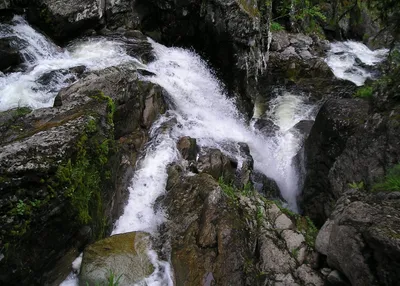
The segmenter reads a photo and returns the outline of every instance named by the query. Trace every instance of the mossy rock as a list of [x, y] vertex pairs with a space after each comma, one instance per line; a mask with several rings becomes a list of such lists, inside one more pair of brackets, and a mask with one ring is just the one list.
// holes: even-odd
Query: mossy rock
[[119, 286], [132, 285], [139, 282], [150, 275], [155, 270], [148, 256], [147, 251], [150, 245], [150, 238], [148, 234], [139, 232], [128, 233], [112, 236], [97, 242], [87, 247], [84, 252], [80, 276], [79, 280], [81, 285], [108, 285], [109, 276], [114, 274], [115, 280], [119, 278]]

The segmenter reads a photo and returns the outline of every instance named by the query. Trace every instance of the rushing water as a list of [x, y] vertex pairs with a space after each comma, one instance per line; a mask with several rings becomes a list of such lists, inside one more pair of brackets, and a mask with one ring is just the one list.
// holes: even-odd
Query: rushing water
[[[190, 136], [197, 139], [198, 144], [202, 147], [218, 148], [229, 156], [234, 157], [240, 164], [241, 160], [238, 143], [243, 142], [248, 144], [255, 163], [255, 169], [276, 181], [283, 197], [292, 210], [297, 211], [297, 197], [300, 191], [299, 176], [292, 160], [300, 148], [302, 138], [293, 127], [302, 120], [313, 120], [315, 113], [315, 106], [308, 101], [306, 96], [277, 88], [270, 101], [266, 112], [254, 112], [259, 117], [271, 119], [279, 129], [270, 134], [263, 134], [242, 118], [233, 101], [227, 97], [221, 84], [207, 65], [198, 55], [190, 51], [178, 48], [168, 48], [151, 41], [157, 59], [146, 67], [155, 76], [149, 76], [143, 79], [161, 85], [168, 93], [171, 109], [153, 125], [150, 134], [150, 141], [138, 163], [129, 188], [129, 198], [123, 214], [116, 223], [112, 234], [126, 233], [132, 231], [146, 231], [156, 236], [158, 228], [166, 219], [164, 209], [154, 209], [156, 199], [164, 193], [167, 179], [167, 165], [180, 158], [175, 145], [181, 136]], [[12, 25], [1, 24], [0, 29], [0, 37], [16, 37], [24, 44], [22, 51], [25, 61], [21, 71], [12, 72], [0, 77], [0, 111], [20, 106], [28, 106], [38, 108], [51, 106], [58, 91], [76, 79], [71, 71], [64, 72], [60, 71], [83, 65], [90, 71], [137, 60], [127, 55], [121, 42], [102, 38], [90, 39], [78, 42], [65, 49], [61, 49], [32, 28], [20, 17], [15, 17]], [[371, 75], [359, 67], [355, 67], [356, 72], [349, 72], [349, 68], [354, 68], [357, 56], [366, 65], [371, 65], [379, 61], [385, 52], [373, 52], [365, 49], [360, 43], [334, 43], [327, 61], [337, 76], [361, 84]], [[155, 267], [154, 273], [143, 281], [140, 285], [173, 285], [173, 275], [169, 262], [159, 260], [155, 250], [149, 250], [148, 254]], [[55, 72], [57, 76], [48, 84], [42, 85], [39, 79], [50, 72]], [[77, 285], [77, 276], [72, 274], [62, 285]], [[74, 268], [79, 269], [81, 257], [74, 262]]]
[[336, 42], [331, 44], [331, 48], [329, 52], [326, 61], [329, 66], [332, 70], [336, 77], [354, 82], [358, 86], [362, 86], [368, 78], [374, 78], [374, 74], [370, 70], [371, 67], [384, 60], [388, 52], [388, 49], [380, 49], [373, 51], [363, 44], [359, 42], [351, 41], [344, 42]]
[[[20, 71], [12, 72], [4, 76], [0, 76], [0, 111], [6, 110], [17, 107], [28, 106], [34, 109], [53, 106], [55, 96], [60, 89], [71, 84], [77, 78], [68, 69], [79, 66], [85, 66], [87, 70], [97, 70], [135, 60], [127, 55], [121, 43], [100, 38], [84, 40], [71, 45], [67, 49], [63, 49], [57, 46], [44, 36], [29, 26], [23, 18], [19, 16], [15, 16], [11, 25], [5, 24], [0, 24], [0, 38], [4, 38], [13, 37], [13, 44], [19, 47], [23, 47], [21, 51], [24, 61]], [[41, 83], [41, 78], [52, 73], [50, 82]]]

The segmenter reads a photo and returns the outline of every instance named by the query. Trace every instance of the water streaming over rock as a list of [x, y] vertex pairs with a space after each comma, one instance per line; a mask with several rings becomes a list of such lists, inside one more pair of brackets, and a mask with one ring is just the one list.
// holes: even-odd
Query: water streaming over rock
[[[271, 96], [267, 111], [255, 112], [256, 116], [272, 120], [278, 129], [269, 134], [265, 134], [256, 129], [242, 117], [233, 100], [227, 97], [224, 88], [205, 62], [196, 54], [190, 51], [178, 48], [168, 48], [151, 41], [157, 59], [146, 67], [155, 76], [148, 76], [143, 79], [160, 85], [168, 92], [170, 108], [166, 115], [161, 116], [151, 129], [150, 139], [139, 161], [129, 189], [130, 194], [124, 213], [115, 224], [113, 234], [135, 231], [144, 231], [156, 235], [160, 225], [166, 220], [165, 211], [161, 208], [155, 208], [157, 198], [164, 194], [167, 177], [167, 166], [179, 158], [175, 143], [182, 136], [190, 136], [197, 139], [198, 144], [202, 147], [218, 148], [228, 155], [234, 158], [240, 163], [242, 159], [238, 147], [239, 142], [247, 143], [255, 162], [255, 169], [276, 181], [283, 197], [291, 209], [297, 211], [297, 199], [300, 183], [296, 168], [292, 160], [301, 146], [302, 140], [294, 126], [302, 120], [313, 120], [317, 107], [304, 95], [278, 87]], [[54, 98], [58, 91], [76, 79], [69, 69], [78, 66], [84, 66], [89, 70], [96, 70], [138, 60], [126, 54], [122, 42], [101, 38], [95, 38], [78, 41], [65, 49], [61, 49], [32, 28], [20, 17], [15, 17], [11, 25], [2, 24], [0, 37], [16, 36], [20, 41], [25, 62], [20, 71], [11, 72], [0, 78], [0, 110], [26, 105], [35, 108], [52, 106]], [[380, 61], [386, 53], [386, 50], [371, 51], [361, 44], [352, 42], [333, 43], [327, 61], [337, 76], [354, 82], [360, 86], [371, 74], [356, 62], [360, 61], [366, 65], [372, 65]], [[151, 285], [172, 285], [173, 275], [169, 262], [160, 260], [154, 250], [149, 250], [149, 255], [156, 271], [141, 284]], [[54, 72], [58, 75], [48, 84], [42, 85], [39, 79], [50, 72]], [[62, 285], [76, 285], [77, 279], [73, 275]], [[75, 263], [78, 268], [79, 259]]]
[[326, 61], [329, 66], [332, 70], [336, 77], [354, 82], [358, 86], [362, 86], [368, 78], [374, 78], [374, 73], [371, 68], [378, 63], [384, 60], [388, 52], [388, 49], [380, 49], [373, 51], [363, 44], [359, 42], [351, 41], [344, 42], [336, 42], [331, 44], [331, 48], [329, 52]]
[[19, 70], [0, 76], [0, 111], [18, 107], [27, 106], [33, 109], [52, 106], [56, 95], [60, 89], [69, 85], [76, 80], [74, 73], [68, 69], [80, 66], [84, 66], [89, 70], [98, 70], [117, 65], [125, 62], [134, 61], [134, 59], [126, 54], [122, 43], [101, 38], [95, 38], [83, 40], [72, 44], [65, 49], [60, 48], [44, 36], [35, 30], [20, 16], [15, 16], [11, 24], [0, 24], [0, 38], [7, 38], [12, 37], [12, 44], [19, 48], [23, 58], [24, 62]]

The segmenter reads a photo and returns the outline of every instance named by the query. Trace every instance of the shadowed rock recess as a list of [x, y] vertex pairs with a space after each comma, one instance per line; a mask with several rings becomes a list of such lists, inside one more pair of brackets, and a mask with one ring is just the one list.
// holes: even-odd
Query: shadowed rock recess
[[[399, 31], [389, 22], [398, 23], [400, 5], [395, 1], [357, 1], [159, 0], [0, 0], [0, 285], [59, 285], [67, 280], [69, 285], [197, 285], [330, 286], [399, 285], [400, 275], [400, 91]], [[203, 89], [210, 93], [207, 102], [195, 101]], [[205, 122], [216, 122], [222, 118], [227, 125], [203, 126]], [[331, 41], [339, 41], [346, 49], [337, 51]], [[209, 108], [208, 114], [197, 112], [196, 108]], [[157, 194], [149, 204], [146, 195]], [[131, 204], [142, 211], [126, 210]], [[290, 102], [275, 100], [286, 95]], [[139, 230], [129, 219], [142, 225]], [[188, 70], [187, 58], [194, 61]], [[161, 65], [167, 74], [159, 75]], [[196, 116], [183, 112], [186, 107]], [[205, 114], [214, 118], [204, 121]], [[212, 88], [202, 89], [208, 82]]]

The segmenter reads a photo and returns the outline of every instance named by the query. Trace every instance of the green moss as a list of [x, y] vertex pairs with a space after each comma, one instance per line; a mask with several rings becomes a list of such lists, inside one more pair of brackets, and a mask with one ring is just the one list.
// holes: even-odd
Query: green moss
[[238, 1], [240, 5], [249, 15], [253, 17], [257, 17], [260, 16], [260, 12], [258, 8], [258, 5], [256, 0], [240, 0]]
[[367, 99], [367, 98], [371, 98], [373, 94], [373, 87], [371, 86], [364, 86], [360, 88], [359, 88], [353, 96], [356, 97]]
[[[85, 224], [92, 222], [93, 218], [102, 220], [100, 215], [102, 210], [97, 207], [102, 205], [102, 199], [100, 194], [101, 190], [102, 175], [105, 172], [104, 167], [108, 160], [110, 150], [109, 145], [111, 140], [107, 138], [102, 140], [95, 134], [89, 138], [85, 132], [76, 144], [77, 152], [75, 160], [70, 160], [65, 164], [59, 167], [56, 174], [56, 179], [53, 183], [53, 187], [62, 188], [64, 196], [69, 200], [71, 216], [77, 219], [78, 224]], [[96, 132], [94, 120], [90, 120], [86, 128], [91, 133]], [[99, 226], [104, 223], [98, 223]]]

